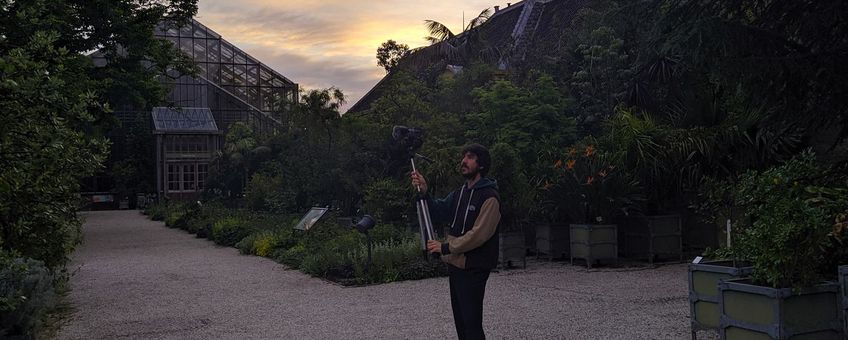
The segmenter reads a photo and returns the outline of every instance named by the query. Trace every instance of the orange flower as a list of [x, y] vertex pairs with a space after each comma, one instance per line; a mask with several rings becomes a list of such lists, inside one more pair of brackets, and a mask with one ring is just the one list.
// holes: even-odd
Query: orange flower
[[586, 184], [591, 184], [593, 183], [594, 179], [592, 176], [588, 176]]
[[566, 169], [570, 169], [569, 170], [574, 168], [576, 161], [572, 159], [569, 159], [566, 163]]
[[572, 148], [569, 148], [568, 155], [572, 157], [576, 155], [577, 153], [576, 149], [574, 147], [570, 147]]
[[558, 168], [557, 169], [562, 167], [562, 160], [557, 160], [554, 165], [554, 168]]
[[602, 170], [597, 174], [601, 177], [605, 177], [607, 176], [607, 172], [606, 170]]
[[587, 157], [592, 156], [595, 152], [595, 148], [591, 145], [590, 145], [586, 147], [585, 152], [585, 156]]

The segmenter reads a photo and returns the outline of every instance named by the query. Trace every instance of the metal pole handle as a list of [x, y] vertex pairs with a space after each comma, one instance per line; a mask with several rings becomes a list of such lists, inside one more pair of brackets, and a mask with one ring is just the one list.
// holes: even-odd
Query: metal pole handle
[[[426, 251], [426, 245], [427, 241], [436, 239], [434, 230], [427, 202], [424, 196], [420, 195], [417, 204], [417, 209], [419, 220], [419, 225], [422, 241], [422, 249]], [[414, 160], [414, 155], [410, 159], [413, 171], [417, 172]], [[421, 188], [417, 184], [416, 188], [421, 195]]]

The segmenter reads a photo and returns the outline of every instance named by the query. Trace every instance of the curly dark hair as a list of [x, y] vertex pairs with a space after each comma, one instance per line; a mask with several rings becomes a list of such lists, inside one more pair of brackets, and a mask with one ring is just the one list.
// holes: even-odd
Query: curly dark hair
[[461, 155], [463, 156], [468, 153], [474, 154], [477, 158], [477, 163], [480, 168], [480, 172], [482, 176], [486, 176], [490, 170], [491, 164], [491, 157], [489, 152], [487, 148], [480, 144], [474, 143], [466, 145], [462, 148]]

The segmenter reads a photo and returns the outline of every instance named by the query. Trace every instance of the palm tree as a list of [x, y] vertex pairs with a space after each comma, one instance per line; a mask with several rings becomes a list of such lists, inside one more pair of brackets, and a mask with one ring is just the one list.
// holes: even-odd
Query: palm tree
[[425, 39], [430, 42], [429, 46], [422, 47], [415, 49], [407, 59], [415, 65], [420, 66], [431, 64], [440, 61], [461, 65], [466, 63], [475, 57], [484, 60], [489, 60], [496, 51], [494, 47], [490, 46], [481, 33], [477, 28], [487, 21], [493, 12], [488, 8], [482, 11], [466, 25], [461, 33], [455, 35], [446, 25], [434, 20], [425, 20], [425, 25], [429, 34]]

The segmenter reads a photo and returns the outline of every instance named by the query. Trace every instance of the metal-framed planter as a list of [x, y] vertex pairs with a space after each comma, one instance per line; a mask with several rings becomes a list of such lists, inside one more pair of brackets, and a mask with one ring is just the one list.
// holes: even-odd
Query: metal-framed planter
[[848, 265], [843, 265], [845, 266], [840, 266], [838, 271], [839, 275], [840, 294], [841, 300], [841, 306], [843, 329], [843, 334], [848, 336]]
[[749, 276], [753, 270], [749, 263], [732, 261], [711, 261], [699, 263], [689, 263], [688, 270], [689, 300], [692, 340], [697, 339], [697, 331], [712, 330], [718, 332], [720, 323], [718, 283], [724, 280], [743, 278]]
[[617, 263], [618, 255], [618, 244], [617, 225], [613, 224], [609, 225], [575, 224], [569, 225], [570, 237], [570, 260], [573, 265], [575, 258], [586, 260], [587, 267], [591, 269], [594, 262], [604, 260], [610, 260]]
[[656, 259], [665, 259], [672, 258], [683, 261], [682, 224], [682, 219], [681, 215], [673, 214], [675, 215], [665, 215], [645, 216], [629, 219], [623, 235], [624, 257], [646, 258], [651, 264]]
[[503, 270], [511, 266], [516, 266], [521, 262], [522, 268], [526, 268], [526, 250], [524, 234], [523, 230], [514, 231], [499, 232], [499, 262]]
[[547, 255], [549, 259], [562, 257], [569, 253], [569, 232], [566, 224], [554, 223], [541, 223], [536, 225], [535, 229], [536, 233], [536, 251], [537, 257], [542, 254]]
[[753, 339], [819, 339], [836, 340], [843, 339], [838, 299], [839, 285], [835, 282], [828, 282], [793, 292], [792, 288], [774, 288], [755, 285], [746, 279], [736, 279], [719, 282], [720, 340]]

